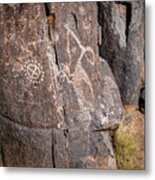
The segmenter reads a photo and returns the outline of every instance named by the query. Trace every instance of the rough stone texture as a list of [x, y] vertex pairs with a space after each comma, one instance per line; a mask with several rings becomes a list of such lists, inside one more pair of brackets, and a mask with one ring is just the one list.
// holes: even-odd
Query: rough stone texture
[[144, 80], [144, 0], [135, 1], [109, 2], [98, 2], [99, 14], [99, 22], [102, 28], [102, 42], [100, 46], [100, 55], [107, 60], [113, 73], [118, 86], [120, 91], [122, 101], [124, 105], [138, 105], [140, 89], [140, 87]]
[[118, 124], [120, 120], [122, 112], [122, 105], [118, 89], [111, 71], [106, 61], [100, 58], [98, 52], [98, 30], [97, 3], [62, 3], [40, 4], [16, 4], [0, 5], [0, 91], [0, 160], [3, 166], [49, 167], [57, 168], [91, 168], [116, 169], [116, 163], [111, 141], [108, 130]]

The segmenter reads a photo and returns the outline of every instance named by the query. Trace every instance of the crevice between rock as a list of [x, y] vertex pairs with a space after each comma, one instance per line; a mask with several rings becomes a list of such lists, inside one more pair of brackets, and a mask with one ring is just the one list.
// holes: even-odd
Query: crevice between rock
[[75, 22], [76, 30], [78, 30], [78, 23], [77, 18], [75, 13], [71, 12], [71, 13], [73, 17]]
[[47, 17], [48, 16], [50, 15], [50, 11], [48, 5], [48, 3], [44, 3], [45, 7], [45, 11]]
[[53, 168], [56, 168], [55, 157], [55, 153], [54, 150], [55, 152], [54, 147], [54, 142], [55, 144], [54, 140], [53, 136], [54, 138], [53, 132], [54, 134], [53, 129], [51, 133], [51, 137], [52, 147], [51, 145], [52, 156]]
[[126, 39], [126, 44], [128, 41], [129, 33], [130, 29], [129, 29], [131, 21], [132, 15], [132, 6], [130, 2], [116, 2], [116, 4], [124, 5], [126, 8], [126, 27], [125, 31]]
[[52, 41], [52, 43], [55, 55], [55, 62], [58, 68], [58, 70], [60, 70], [59, 61], [58, 62], [57, 51], [55, 41], [55, 36], [54, 38], [55, 34], [55, 14], [53, 14], [50, 10], [48, 6], [48, 3], [44, 3], [45, 7], [45, 11], [47, 18], [48, 34], [49, 41]]
[[54, 48], [55, 58], [55, 62], [57, 66], [59, 71], [60, 71], [60, 67], [58, 58], [57, 53], [56, 45], [54, 43], [54, 47], [52, 48]]
[[4, 152], [3, 147], [1, 147], [0, 152], [1, 159], [2, 163], [2, 166], [6, 167], [7, 166], [5, 160], [5, 156]]

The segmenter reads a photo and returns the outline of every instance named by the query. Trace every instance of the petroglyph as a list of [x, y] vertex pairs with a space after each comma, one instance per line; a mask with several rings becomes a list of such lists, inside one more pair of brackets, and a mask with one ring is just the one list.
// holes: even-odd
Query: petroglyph
[[35, 61], [27, 61], [29, 62], [25, 63], [24, 68], [25, 75], [27, 79], [35, 85], [37, 85], [41, 83], [44, 79], [44, 72], [42, 67], [41, 64]]
[[[93, 50], [91, 47], [87, 46], [86, 47], [82, 45], [80, 41], [73, 31], [69, 28], [67, 24], [66, 23], [65, 27], [67, 30], [67, 51], [70, 59], [69, 66], [70, 67], [73, 60], [72, 57], [72, 53], [75, 53], [76, 51], [80, 52], [77, 57], [74, 55], [73, 57], [75, 58], [76, 57], [77, 58], [74, 64], [74, 69], [72, 72], [68, 72], [71, 70], [67, 69], [67, 75], [72, 78], [73, 81], [76, 81], [76, 87], [77, 93], [82, 99], [83, 93], [83, 89], [81, 89], [81, 82], [83, 81], [87, 84], [90, 89], [90, 96], [94, 97], [93, 96], [93, 93], [92, 82], [91, 82], [89, 77], [85, 70], [86, 69], [83, 69], [81, 62], [82, 58], [85, 56], [88, 61], [91, 65], [94, 65], [95, 61], [95, 55]], [[71, 45], [71, 38], [73, 38], [75, 42], [73, 48]], [[91, 57], [88, 57], [89, 52], [91, 55]], [[80, 50], [80, 51], [77, 50], [81, 49]]]
[[93, 65], [94, 65], [95, 57], [95, 55], [93, 49], [91, 47], [87, 46], [86, 47], [82, 45], [80, 41], [73, 31], [69, 28], [67, 24], [66, 23], [65, 28], [66, 28], [68, 32], [67, 33], [67, 51], [69, 55], [70, 59], [71, 57], [71, 53], [74, 49], [75, 52], [76, 47], [72, 47], [72, 49], [70, 49], [70, 41], [69, 36], [71, 35], [74, 39], [76, 42], [78, 46], [81, 50], [81, 53], [78, 59], [76, 60], [79, 62], [80, 62], [82, 58], [85, 54], [86, 52], [90, 52], [93, 56], [93, 58], [88, 60], [90, 61], [89, 62]]

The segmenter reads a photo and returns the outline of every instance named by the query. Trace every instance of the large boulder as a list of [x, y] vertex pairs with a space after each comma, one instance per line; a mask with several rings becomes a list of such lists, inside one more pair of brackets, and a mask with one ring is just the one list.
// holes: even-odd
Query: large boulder
[[16, 4], [0, 5], [0, 72], [0, 158], [1, 166], [51, 167], [57, 168], [92, 168], [115, 169], [116, 163], [112, 145], [108, 130], [118, 124], [120, 120], [122, 112], [122, 106], [119, 91], [109, 66], [105, 60], [99, 58], [98, 51], [98, 41], [97, 34], [98, 30], [97, 15], [97, 4], [88, 2], [90, 3], [62, 3], [40, 4]]
[[122, 101], [124, 105], [133, 105], [138, 106], [140, 90], [144, 82], [144, 1], [140, 0], [138, 1], [102, 2], [98, 3], [99, 13], [99, 23], [101, 26], [102, 34], [101, 38], [102, 42], [100, 46], [100, 55], [106, 59], [114, 75], [115, 79], [120, 91]]

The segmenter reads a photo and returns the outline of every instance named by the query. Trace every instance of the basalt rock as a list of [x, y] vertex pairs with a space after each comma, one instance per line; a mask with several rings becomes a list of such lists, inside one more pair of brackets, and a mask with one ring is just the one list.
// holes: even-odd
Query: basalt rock
[[144, 1], [139, 0], [139, 1], [101, 2], [98, 3], [99, 12], [98, 16], [102, 31], [102, 37], [101, 35], [102, 42], [100, 46], [100, 55], [106, 59], [114, 75], [115, 79], [120, 91], [122, 101], [124, 105], [138, 105], [139, 98], [141, 86], [144, 82]]
[[87, 3], [61, 3], [39, 4], [16, 4], [0, 5], [0, 109], [0, 165], [5, 166], [45, 167], [62, 168], [91, 168], [116, 169], [116, 163], [111, 141], [108, 130], [118, 124], [122, 113], [122, 107], [121, 100], [118, 89], [111, 71], [107, 62], [99, 57], [98, 48], [98, 29], [97, 4], [93, 2]]

